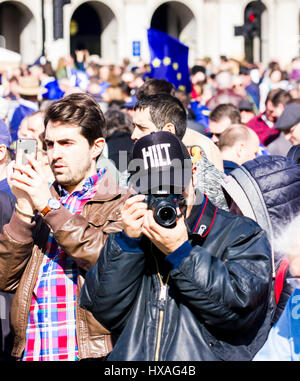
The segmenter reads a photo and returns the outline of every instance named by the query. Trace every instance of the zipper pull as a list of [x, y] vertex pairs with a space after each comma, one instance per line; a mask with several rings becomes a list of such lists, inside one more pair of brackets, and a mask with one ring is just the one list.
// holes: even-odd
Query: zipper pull
[[161, 301], [165, 301], [166, 299], [167, 289], [167, 285], [162, 285], [160, 290], [159, 299]]

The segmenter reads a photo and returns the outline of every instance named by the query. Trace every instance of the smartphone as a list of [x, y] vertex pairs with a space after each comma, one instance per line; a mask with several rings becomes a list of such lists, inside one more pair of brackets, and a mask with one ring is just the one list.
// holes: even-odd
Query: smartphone
[[37, 153], [37, 143], [36, 139], [21, 138], [17, 140], [16, 149], [16, 162], [20, 164], [22, 163], [23, 165], [27, 164], [28, 160], [26, 156], [24, 155], [30, 156], [36, 159]]

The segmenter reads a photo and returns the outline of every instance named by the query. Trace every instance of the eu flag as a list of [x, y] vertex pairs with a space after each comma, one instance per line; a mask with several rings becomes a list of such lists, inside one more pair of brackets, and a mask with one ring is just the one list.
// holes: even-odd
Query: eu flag
[[191, 92], [191, 87], [188, 63], [188, 56], [189, 48], [177, 39], [165, 33], [155, 29], [151, 28], [148, 31], [148, 41], [151, 59], [150, 65], [152, 71], [145, 76], [149, 78], [164, 79], [172, 83], [176, 89], [184, 90], [188, 93]]

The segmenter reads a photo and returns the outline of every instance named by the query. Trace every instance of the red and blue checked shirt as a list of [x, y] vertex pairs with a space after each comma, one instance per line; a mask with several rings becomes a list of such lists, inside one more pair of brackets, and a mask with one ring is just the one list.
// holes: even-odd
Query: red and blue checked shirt
[[[50, 232], [44, 255], [43, 261], [40, 267], [38, 276], [33, 293], [26, 332], [26, 344], [23, 356], [21, 361], [49, 361], [62, 360], [77, 361], [78, 349], [76, 335], [76, 324], [75, 317], [77, 278], [78, 269], [74, 260], [69, 256], [59, 247], [54, 238], [53, 232]], [[81, 191], [76, 191], [71, 194], [65, 191], [62, 187], [58, 186], [61, 204], [65, 207], [73, 214], [80, 214], [83, 208], [84, 204], [93, 198], [97, 190], [97, 186], [106, 170], [101, 170], [96, 174], [86, 179]]]

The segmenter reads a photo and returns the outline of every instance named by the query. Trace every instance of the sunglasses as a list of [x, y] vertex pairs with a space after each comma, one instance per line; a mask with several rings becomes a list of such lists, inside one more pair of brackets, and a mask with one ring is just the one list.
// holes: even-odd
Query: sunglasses
[[217, 133], [207, 132], [206, 135], [208, 138], [213, 138], [211, 137], [215, 136], [219, 138], [221, 134], [222, 133]]

